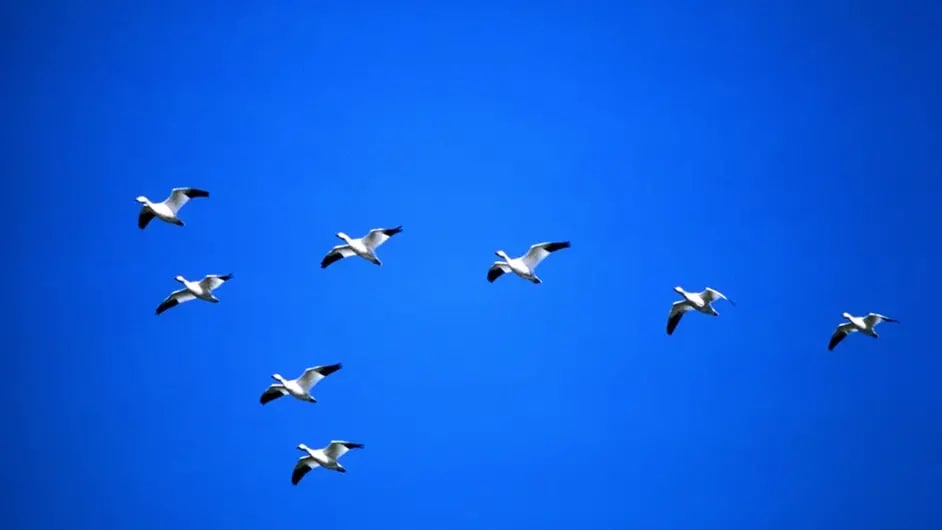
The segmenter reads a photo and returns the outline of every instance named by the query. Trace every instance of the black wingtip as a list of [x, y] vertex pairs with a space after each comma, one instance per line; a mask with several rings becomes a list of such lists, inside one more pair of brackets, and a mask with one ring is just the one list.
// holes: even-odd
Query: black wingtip
[[343, 259], [343, 255], [338, 252], [336, 253], [330, 253], [323, 258], [321, 264], [321, 269], [326, 269], [330, 265], [334, 263]]
[[220, 279], [224, 281], [228, 281], [233, 278], [233, 274], [231, 273], [230, 273], [223, 275], [219, 276]]
[[342, 368], [342, 363], [334, 363], [336, 364], [328, 365], [324, 366], [317, 371], [322, 375], [326, 377], [338, 371]]
[[563, 241], [561, 242], [555, 242], [551, 244], [544, 247], [546, 251], [550, 252], [554, 252], [558, 250], [569, 248], [571, 247], [570, 241]]
[[200, 197], [204, 198], [209, 197], [209, 192], [201, 189], [193, 188], [189, 188], [185, 193], [186, 196], [190, 198], [200, 198]]
[[487, 274], [487, 278], [488, 282], [492, 283], [504, 274], [504, 270], [498, 267], [494, 267], [489, 269]]
[[399, 233], [403, 231], [403, 229], [402, 225], [399, 225], [393, 228], [384, 230], [383, 233], [388, 236], [392, 236]]
[[667, 328], [667, 333], [669, 336], [673, 334], [679, 323], [682, 317], [682, 313], [678, 313], [674, 316], [669, 318]]
[[836, 334], [832, 336], [831, 340], [829, 341], [828, 348], [829, 351], [833, 351], [840, 342], [845, 338], [847, 334], [843, 333], [839, 333], [841, 334]]
[[156, 308], [155, 315], [159, 315], [178, 304], [176, 298], [169, 300], [162, 303]]

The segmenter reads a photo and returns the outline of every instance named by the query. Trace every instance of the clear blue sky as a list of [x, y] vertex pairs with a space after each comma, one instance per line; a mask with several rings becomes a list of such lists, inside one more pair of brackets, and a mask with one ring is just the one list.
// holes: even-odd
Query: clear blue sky
[[[737, 7], [701, 3], [553, 2], [295, 2], [192, 5], [188, 2], [11, 2], [3, 5], [1, 158], [6, 176], [4, 354], [3, 528], [259, 529], [276, 523], [327, 529], [926, 529], [942, 527], [942, 399], [937, 382], [942, 360], [925, 302], [940, 270], [938, 199], [942, 190], [940, 6], [928, 3], [786, 2]], [[405, 230], [380, 249], [383, 268], [355, 259], [318, 269], [338, 230], [354, 235], [401, 223]], [[500, 248], [515, 256], [546, 239], [573, 242], [541, 265], [541, 286], [508, 275], [488, 285], [485, 272]], [[335, 362], [345, 367], [316, 388], [319, 403], [257, 401], [275, 371], [294, 378], [304, 367]], [[154, 221], [143, 233], [136, 226], [138, 194], [161, 200], [173, 186], [200, 186], [213, 194], [183, 209], [184, 228]], [[289, 482], [300, 441], [317, 448], [335, 437], [367, 444], [343, 457], [348, 474], [315, 470], [295, 488]], [[738, 304], [717, 304], [719, 319], [691, 314], [669, 338], [665, 319], [677, 286], [719, 288]], [[218, 292], [220, 305], [192, 302], [156, 317], [153, 309], [177, 285], [174, 275], [235, 274]], [[880, 340], [854, 335], [830, 353], [826, 343], [842, 312], [882, 312], [903, 321], [882, 326]]]

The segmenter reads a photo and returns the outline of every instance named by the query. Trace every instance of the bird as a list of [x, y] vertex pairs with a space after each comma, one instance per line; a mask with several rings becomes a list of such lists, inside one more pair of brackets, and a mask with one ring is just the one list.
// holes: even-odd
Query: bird
[[734, 302], [718, 291], [712, 288], [708, 287], [703, 291], [698, 293], [694, 292], [688, 292], [679, 286], [675, 286], [673, 290], [682, 296], [684, 299], [673, 303], [669, 315], [667, 326], [667, 334], [671, 336], [686, 311], [694, 310], [713, 316], [717, 316], [720, 314], [712, 307], [712, 302], [718, 299], [725, 299], [735, 306]]
[[304, 476], [312, 469], [319, 466], [332, 470], [345, 473], [346, 469], [340, 464], [338, 460], [351, 449], [359, 449], [364, 447], [364, 444], [340, 440], [332, 440], [327, 447], [320, 449], [313, 450], [303, 443], [298, 445], [297, 449], [305, 452], [306, 454], [298, 459], [293, 471], [291, 480], [293, 485], [297, 485]]
[[384, 243], [391, 237], [403, 231], [401, 225], [394, 228], [378, 228], [370, 230], [368, 234], [361, 238], [353, 239], [343, 232], [339, 232], [335, 235], [346, 243], [335, 246], [326, 254], [321, 263], [321, 268], [325, 269], [330, 265], [342, 259], [356, 255], [361, 257], [379, 266], [383, 265], [375, 253], [376, 249]]
[[488, 282], [492, 283], [505, 273], [512, 272], [518, 276], [535, 284], [539, 284], [543, 281], [535, 274], [535, 270], [542, 261], [552, 253], [562, 249], [570, 248], [570, 241], [561, 242], [548, 242], [538, 243], [530, 246], [526, 254], [517, 258], [511, 258], [502, 250], [498, 250], [495, 254], [503, 259], [503, 261], [495, 261], [489, 269], [487, 275]]
[[212, 274], [206, 275], [201, 281], [189, 281], [180, 275], [176, 276], [175, 280], [183, 284], [184, 288], [173, 292], [165, 299], [161, 303], [156, 310], [156, 314], [159, 315], [165, 311], [179, 304], [187, 302], [198, 298], [209, 302], [218, 303], [219, 299], [214, 296], [213, 291], [232, 278], [232, 273], [224, 275], [218, 275]]
[[875, 338], [879, 337], [874, 328], [882, 322], [889, 322], [898, 323], [898, 320], [876, 313], [870, 313], [863, 317], [856, 317], [846, 312], [841, 315], [849, 321], [837, 326], [829, 341], [828, 350], [833, 351], [836, 346], [848, 335], [855, 332], [860, 332]]
[[136, 201], [142, 205], [139, 215], [138, 221], [138, 225], [141, 230], [145, 229], [149, 222], [155, 217], [169, 223], [184, 227], [183, 221], [177, 217], [178, 212], [189, 200], [194, 198], [209, 197], [209, 192], [195, 188], [185, 187], [187, 188], [173, 188], [170, 194], [164, 201], [155, 203], [150, 201], [146, 196], [137, 196]]
[[278, 382], [270, 385], [259, 398], [262, 405], [288, 394], [300, 400], [314, 403], [318, 402], [310, 393], [311, 389], [326, 377], [343, 368], [340, 363], [329, 365], [321, 365], [307, 368], [299, 378], [286, 381], [280, 374], [276, 373], [270, 376]]

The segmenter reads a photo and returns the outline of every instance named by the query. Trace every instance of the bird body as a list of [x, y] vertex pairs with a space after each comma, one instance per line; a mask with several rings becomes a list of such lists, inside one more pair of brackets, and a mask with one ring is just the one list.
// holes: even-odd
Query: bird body
[[166, 222], [180, 226], [184, 226], [183, 221], [178, 216], [178, 212], [191, 198], [209, 197], [209, 192], [194, 188], [173, 188], [169, 196], [164, 200], [160, 202], [152, 202], [145, 196], [136, 197], [136, 201], [142, 205], [139, 215], [138, 224], [142, 231], [154, 217]]
[[302, 443], [297, 446], [297, 449], [307, 453], [298, 459], [294, 468], [292, 475], [292, 484], [297, 485], [304, 476], [312, 469], [319, 467], [343, 473], [347, 470], [340, 464], [339, 459], [351, 449], [355, 449], [364, 448], [363, 444], [340, 440], [332, 440], [327, 447], [319, 449], [313, 449]]
[[829, 341], [828, 350], [831, 351], [845, 338], [852, 333], [859, 332], [877, 339], [880, 336], [875, 332], [875, 327], [882, 322], [891, 322], [898, 323], [898, 320], [876, 313], [870, 313], [863, 317], [854, 316], [846, 312], [841, 315], [848, 321], [837, 326]]
[[715, 300], [722, 299], [729, 301], [734, 306], [734, 302], [718, 291], [712, 288], [708, 287], [702, 292], [688, 292], [679, 286], [675, 286], [674, 291], [681, 295], [683, 299], [673, 303], [669, 315], [667, 327], [667, 334], [671, 335], [676, 328], [684, 313], [693, 310], [713, 316], [720, 315], [712, 305]]
[[227, 281], [232, 278], [232, 274], [220, 275], [211, 274], [198, 281], [190, 281], [180, 275], [176, 276], [175, 280], [183, 284], [184, 288], [173, 292], [166, 298], [161, 303], [156, 310], [156, 314], [158, 315], [175, 306], [196, 299], [200, 299], [209, 302], [218, 303], [219, 299], [213, 294], [213, 291]]
[[376, 249], [393, 236], [403, 231], [401, 225], [394, 228], [379, 228], [373, 229], [365, 236], [361, 238], [352, 238], [343, 232], [339, 232], [335, 235], [346, 243], [335, 246], [326, 254], [321, 263], [321, 268], [325, 268], [334, 263], [347, 257], [358, 256], [379, 266], [383, 265], [376, 254]]
[[535, 284], [539, 284], [543, 281], [537, 276], [535, 271], [540, 263], [553, 252], [572, 246], [568, 240], [560, 242], [545, 242], [532, 245], [524, 255], [516, 258], [511, 258], [502, 249], [495, 252], [504, 261], [495, 261], [488, 271], [487, 280], [492, 283], [503, 274], [512, 273]]
[[271, 377], [277, 381], [268, 387], [260, 397], [260, 403], [264, 405], [269, 402], [285, 395], [289, 395], [297, 399], [314, 403], [318, 402], [310, 393], [313, 387], [326, 377], [342, 368], [341, 363], [329, 365], [323, 365], [307, 368], [301, 376], [296, 379], [287, 380], [279, 374], [275, 373]]

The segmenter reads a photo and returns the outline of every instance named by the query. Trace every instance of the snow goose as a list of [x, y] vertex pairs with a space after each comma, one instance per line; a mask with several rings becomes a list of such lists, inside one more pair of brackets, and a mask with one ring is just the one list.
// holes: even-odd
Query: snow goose
[[278, 382], [271, 385], [264, 391], [260, 398], [260, 402], [262, 405], [288, 394], [300, 400], [316, 403], [316, 399], [310, 394], [310, 390], [324, 378], [341, 369], [342, 365], [338, 363], [330, 365], [323, 365], [307, 368], [299, 378], [290, 380], [284, 379], [280, 374], [276, 373], [270, 376]]
[[526, 254], [517, 258], [510, 258], [503, 250], [499, 250], [495, 253], [504, 261], [495, 261], [488, 271], [487, 280], [492, 283], [503, 274], [511, 272], [535, 284], [539, 284], [543, 281], [535, 274], [535, 270], [541, 262], [553, 252], [570, 247], [570, 241], [545, 242], [532, 245]]
[[136, 201], [142, 205], [139, 215], [138, 224], [139, 228], [143, 230], [154, 217], [156, 217], [166, 222], [180, 226], [184, 226], [184, 222], [177, 217], [179, 211], [191, 198], [209, 197], [209, 193], [203, 190], [194, 188], [173, 188], [168, 198], [161, 202], [156, 203], [152, 202], [145, 196], [136, 197]]
[[324, 448], [313, 450], [306, 445], [302, 443], [297, 446], [298, 450], [304, 451], [306, 455], [299, 458], [294, 468], [291, 481], [293, 485], [297, 485], [302, 478], [312, 469], [319, 466], [340, 472], [345, 474], [346, 470], [337, 460], [351, 449], [355, 449], [364, 448], [363, 444], [339, 440], [332, 440], [328, 446]]
[[361, 257], [381, 267], [382, 263], [375, 254], [376, 249], [393, 236], [402, 231], [402, 226], [388, 229], [384, 228], [378, 228], [371, 230], [365, 237], [354, 239], [341, 231], [335, 235], [346, 243], [334, 247], [326, 254], [321, 263], [322, 269], [342, 259], [356, 255]]
[[831, 351], [848, 335], [855, 332], [860, 332], [875, 338], [879, 337], [874, 328], [882, 322], [893, 322], [898, 323], [898, 320], [882, 315], [874, 313], [870, 313], [863, 317], [856, 317], [846, 312], [841, 315], [848, 321], [837, 326], [830, 339], [828, 350]]
[[686, 311], [694, 310], [713, 316], [717, 316], [720, 314], [712, 307], [712, 302], [718, 299], [725, 299], [735, 306], [734, 302], [718, 291], [712, 288], [708, 287], [703, 291], [698, 293], [694, 292], [686, 292], [681, 286], [675, 286], [674, 291], [681, 295], [684, 299], [674, 303], [671, 308], [667, 326], [667, 334], [671, 336]]
[[232, 278], [232, 274], [220, 275], [209, 274], [205, 276], [201, 281], [188, 281], [184, 277], [179, 275], [175, 277], [175, 280], [183, 284], [184, 288], [173, 292], [157, 307], [156, 314], [159, 315], [165, 311], [179, 304], [187, 302], [198, 298], [209, 302], [218, 303], [219, 299], [214, 296], [213, 291]]

